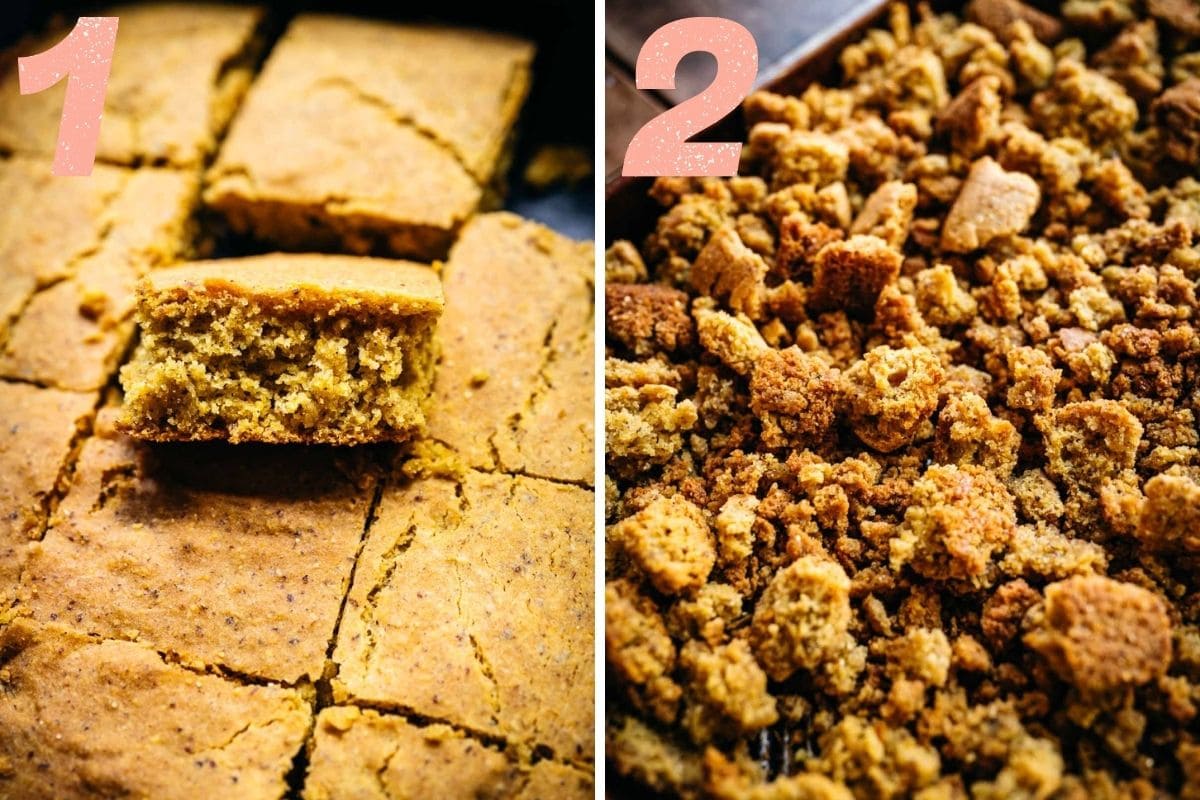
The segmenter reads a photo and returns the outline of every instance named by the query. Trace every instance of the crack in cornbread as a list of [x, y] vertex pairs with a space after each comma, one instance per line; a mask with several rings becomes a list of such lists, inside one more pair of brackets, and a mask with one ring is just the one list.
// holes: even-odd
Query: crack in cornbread
[[[263, 19], [262, 9], [202, 3], [162, 3], [111, 7], [97, 11], [99, 15], [120, 17], [119, 33], [106, 90], [104, 114], [97, 146], [97, 161], [123, 165], [165, 165], [198, 169], [212, 152], [251, 81], [255, 61], [264, 41], [257, 31]], [[32, 95], [20, 95], [15, 57], [0, 68], [0, 150], [45, 157], [54, 151], [62, 112], [65, 83]], [[67, 31], [56, 30], [18, 47], [20, 55], [42, 52], [60, 40]]]
[[432, 797], [486, 797], [501, 800], [533, 800], [543, 798], [582, 800], [593, 797], [592, 775], [567, 765], [545, 760], [529, 765], [518, 765], [496, 747], [471, 739], [442, 724], [416, 724], [402, 716], [347, 706], [323, 708], [317, 718], [303, 795], [306, 800], [330, 800], [357, 795], [389, 798]]
[[[208, 176], [205, 202], [225, 217], [233, 230], [287, 249], [337, 249], [357, 253], [382, 252], [425, 259], [443, 257], [462, 223], [484, 202], [505, 163], [505, 149], [528, 88], [533, 49], [529, 43], [499, 34], [305, 14], [294, 19], [269, 57]], [[285, 154], [272, 144], [281, 124], [295, 134]]]
[[425, 266], [403, 262], [330, 256], [278, 255], [197, 263], [152, 272], [138, 286], [138, 315], [142, 344], [120, 375], [125, 392], [122, 428], [139, 438], [161, 441], [223, 439], [236, 442], [355, 444], [411, 439], [424, 423], [435, 358], [433, 331], [443, 303], [437, 275]]
[[607, 752], [614, 772], [666, 796], [689, 798], [1058, 798], [1194, 797], [1200, 795], [1200, 564], [1194, 527], [1200, 495], [1200, 338], [1197, 323], [1200, 258], [1194, 83], [1200, 32], [1193, 2], [1066, 0], [1056, 17], [1018, 0], [970, 0], [964, 21], [921, 4], [892, 4], [884, 26], [841, 48], [836, 86], [810, 85], [795, 97], [756, 91], [742, 106], [749, 129], [738, 177], [656, 179], [649, 194], [663, 207], [643, 243], [615, 242], [606, 259]]
[[297, 690], [274, 686], [237, 685], [216, 676], [196, 674], [165, 661], [153, 651], [137, 643], [95, 640], [54, 626], [40, 627], [21, 619], [0, 630], [0, 795], [29, 800], [73, 800], [91, 797], [194, 798], [198, 790], [231, 798], [281, 797], [286, 790], [284, 778], [311, 725], [312, 709]]
[[442, 273], [447, 306], [439, 331], [441, 350], [428, 429], [429, 436], [453, 449], [465, 465], [588, 485], [593, 482], [593, 312], [592, 244], [575, 242], [516, 215], [502, 212], [475, 217], [465, 228]]
[[73, 390], [93, 390], [105, 385], [132, 338], [134, 286], [138, 277], [156, 266], [175, 261], [185, 253], [191, 242], [191, 215], [198, 187], [197, 175], [160, 169], [128, 170], [99, 164], [87, 180], [67, 181], [52, 175], [44, 162], [16, 156], [0, 162], [0, 191], [29, 218], [10, 213], [0, 224], [0, 258], [5, 266], [0, 282], [0, 376]]
[[470, 471], [459, 482], [434, 478], [399, 482], [385, 488], [376, 522], [370, 527], [333, 656], [339, 670], [332, 682], [335, 701], [396, 708], [505, 740], [509, 746], [527, 754], [546, 746], [558, 759], [586, 764], [592, 753], [592, 579], [591, 562], [592, 492], [541, 480]]
[[76, 439], [91, 420], [97, 397], [91, 393], [72, 393], [25, 384], [0, 381], [0, 408], [4, 412], [0, 430], [0, 525], [0, 622], [7, 617], [9, 601], [13, 598], [28, 543], [42, 537], [53, 495], [66, 488], [64, 484]]
[[321, 677], [329, 643], [360, 539], [374, 481], [359, 455], [326, 449], [244, 445], [233, 449], [213, 442], [150, 447], [132, 441], [113, 430], [114, 408], [100, 411], [94, 435], [83, 444], [70, 489], [62, 500], [42, 541], [31, 544], [19, 592], [19, 612], [38, 622], [62, 624], [85, 633], [140, 641], [194, 665], [215, 665], [252, 676], [289, 683]]

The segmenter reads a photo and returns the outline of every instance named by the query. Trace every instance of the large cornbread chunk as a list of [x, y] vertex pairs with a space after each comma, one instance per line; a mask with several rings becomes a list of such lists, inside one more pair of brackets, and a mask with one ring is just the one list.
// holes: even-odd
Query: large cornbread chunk
[[200, 674], [171, 663], [146, 645], [84, 637], [56, 627], [39, 627], [22, 620], [0, 630], [0, 792], [0, 796], [30, 800], [72, 800], [97, 797], [182, 798], [209, 796], [254, 800], [280, 797], [286, 790], [286, 776], [309, 728], [312, 711], [298, 690], [270, 685], [239, 685], [216, 675]]
[[488, 736], [499, 736], [528, 753], [540, 746], [549, 749], [558, 760], [583, 761], [593, 753], [593, 493], [579, 488], [530, 478], [469, 472], [460, 481], [426, 478], [386, 489], [356, 570], [333, 655], [339, 670], [333, 682], [335, 699], [398, 709], [449, 722]]
[[443, 278], [447, 308], [438, 332], [442, 351], [435, 383], [428, 435], [452, 447], [467, 465], [589, 485], [593, 482], [594, 426], [593, 249], [591, 243], [576, 242], [508, 212], [480, 216], [468, 223], [445, 268]]
[[141, 347], [120, 375], [126, 395], [122, 427], [138, 438], [161, 441], [226, 439], [235, 442], [354, 444], [410, 439], [425, 421], [423, 406], [430, 392], [434, 360], [433, 332], [444, 301], [436, 273], [423, 265], [374, 259], [302, 255], [273, 255], [206, 262], [154, 271], [139, 284], [137, 317], [142, 333]]
[[[210, 174], [206, 202], [225, 216], [232, 229], [289, 249], [339, 249], [359, 253], [378, 251], [426, 259], [444, 256], [460, 224], [488, 199], [506, 168], [509, 139], [529, 84], [533, 46], [523, 40], [487, 32], [389, 23], [319, 15], [302, 15], [291, 23], [251, 89]], [[279, 133], [287, 132], [288, 147], [278, 147]]]
[[[201, 3], [164, 3], [112, 7], [94, 13], [119, 17], [118, 36], [108, 82], [97, 150], [98, 161], [124, 165], [161, 165], [197, 167], [211, 154], [252, 78], [254, 64], [262, 47], [257, 31], [263, 15], [260, 9]], [[0, 150], [44, 156], [43, 169], [49, 173], [49, 156], [55, 151], [67, 80], [41, 93], [20, 96], [16, 58], [0, 64]], [[17, 47], [17, 55], [26, 56], [46, 50], [67, 35], [64, 27]]]
[[373, 489], [354, 455], [325, 448], [246, 446], [234, 448], [218, 443], [147, 447], [115, 433], [112, 425], [113, 409], [103, 409], [79, 457], [71, 485], [42, 541], [31, 544], [19, 594], [22, 611], [37, 621], [62, 623], [80, 632], [139, 641], [197, 668], [214, 666], [257, 677], [291, 683], [320, 676], [362, 534]]
[[96, 389], [106, 384], [129, 343], [133, 328], [134, 287], [139, 276], [159, 265], [175, 262], [187, 251], [192, 237], [190, 216], [198, 189], [197, 176], [166, 169], [126, 169], [97, 165], [89, 178], [67, 179], [50, 174], [48, 162], [16, 157], [0, 161], [0, 194], [8, 207], [22, 212], [0, 214], [0, 376], [78, 391]]
[[531, 766], [518, 767], [497, 748], [441, 724], [419, 726], [400, 716], [348, 706], [336, 706], [323, 709], [317, 718], [304, 792], [305, 800], [333, 800], [350, 796], [400, 798], [421, 797], [457, 798], [478, 797], [519, 800], [549, 799], [580, 800], [593, 797], [591, 776], [586, 772], [551, 761], [540, 761]]
[[91, 416], [95, 401], [94, 394], [67, 392], [25, 384], [0, 381], [0, 485], [0, 559], [0, 616], [14, 592], [28, 542], [39, 537], [46, 522], [50, 497], [61, 481], [75, 438]]

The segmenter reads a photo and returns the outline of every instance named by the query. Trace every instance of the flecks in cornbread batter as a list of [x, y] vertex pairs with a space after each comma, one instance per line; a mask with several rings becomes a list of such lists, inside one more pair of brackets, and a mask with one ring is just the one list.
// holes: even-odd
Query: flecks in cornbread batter
[[201, 674], [174, 663], [143, 644], [90, 638], [55, 626], [39, 627], [21, 619], [0, 631], [0, 794], [32, 800], [71, 800], [100, 796], [151, 798], [188, 798], [204, 796], [251, 799], [283, 796], [293, 756], [313, 724], [310, 704], [297, 690], [269, 685], [239, 685], [215, 675]]
[[582, 800], [593, 797], [592, 774], [550, 761], [540, 761], [530, 766], [519, 766], [493, 746], [465, 736], [444, 724], [415, 724], [399, 715], [347, 706], [336, 706], [323, 709], [318, 716], [304, 791], [305, 800], [328, 800], [357, 795], [391, 798], [420, 797], [481, 797], [517, 800], [553, 799]]
[[0, 408], [4, 412], [0, 427], [0, 522], [0, 619], [5, 618], [9, 603], [14, 596], [28, 544], [42, 536], [53, 499], [64, 486], [66, 469], [76, 440], [90, 422], [96, 402], [94, 393], [77, 393], [37, 387], [29, 384], [0, 381]]
[[84, 633], [140, 641], [198, 667], [208, 665], [259, 678], [292, 683], [322, 676], [328, 647], [360, 541], [372, 493], [353, 452], [265, 446], [223, 447], [213, 443], [151, 447], [138, 444], [112, 430], [114, 409], [104, 409], [97, 421], [97, 433], [85, 443], [69, 490], [59, 506], [42, 541], [31, 545], [21, 589], [21, 610], [40, 623], [59, 623]]

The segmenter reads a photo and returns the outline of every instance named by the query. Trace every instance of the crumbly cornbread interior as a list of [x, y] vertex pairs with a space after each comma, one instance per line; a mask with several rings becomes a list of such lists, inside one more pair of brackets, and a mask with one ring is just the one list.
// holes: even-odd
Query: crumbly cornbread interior
[[194, 438], [312, 442], [335, 444], [409, 439], [424, 422], [423, 404], [428, 396], [436, 354], [432, 336], [436, 315], [424, 314], [387, 318], [374, 309], [361, 315], [314, 313], [313, 309], [280, 310], [247, 298], [192, 296], [187, 301], [163, 304], [141, 319], [142, 341], [132, 361], [121, 372], [129, 430], [139, 437], [158, 440]]

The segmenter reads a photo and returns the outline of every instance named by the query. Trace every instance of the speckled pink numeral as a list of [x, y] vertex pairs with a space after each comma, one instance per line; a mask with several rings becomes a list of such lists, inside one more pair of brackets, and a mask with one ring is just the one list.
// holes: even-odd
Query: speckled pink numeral
[[716, 78], [704, 91], [656, 117], [643, 126], [632, 139], [625, 154], [623, 176], [729, 176], [736, 175], [741, 148], [738, 142], [693, 143], [686, 140], [718, 121], [735, 108], [752, 89], [758, 67], [757, 45], [751, 33], [739, 23], [719, 17], [691, 17], [668, 23], [653, 33], [640, 50], [636, 67], [636, 84], [639, 89], [672, 90], [675, 86], [675, 71], [681, 59], [690, 52], [710, 52], [717, 60]]
[[68, 79], [55, 154], [51, 170], [53, 175], [86, 176], [91, 174], [94, 164], [105, 97], [115, 45], [118, 25], [118, 17], [80, 17], [76, 25], [64, 39], [48, 50], [31, 56], [18, 58], [19, 87], [22, 95], [43, 91], [58, 83], [65, 75]]

